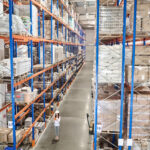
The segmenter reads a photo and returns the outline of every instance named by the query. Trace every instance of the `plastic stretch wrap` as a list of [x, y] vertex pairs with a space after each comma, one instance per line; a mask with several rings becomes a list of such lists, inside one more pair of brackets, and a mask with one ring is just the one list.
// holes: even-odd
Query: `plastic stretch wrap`
[[[27, 30], [26, 30], [21, 18], [15, 15], [12, 15], [12, 22], [13, 22], [12, 26], [12, 30], [13, 34], [17, 34], [21, 35], [19, 34], [23, 35], [21, 34], [29, 35], [29, 31], [28, 33]], [[5, 16], [0, 17], [0, 34], [9, 34], [9, 15], [7, 14], [3, 15]]]
[[[150, 133], [150, 125], [149, 127], [150, 123], [150, 95], [144, 95], [138, 94], [134, 94], [133, 105], [133, 115], [132, 132], [132, 138], [135, 139], [149, 139]], [[128, 108], [129, 108], [130, 108], [130, 99], [131, 95], [129, 95], [129, 104]], [[128, 109], [128, 121], [129, 119], [130, 110]], [[129, 129], [129, 126], [128, 127]]]
[[[99, 79], [99, 83], [121, 83], [121, 77], [122, 59], [122, 45], [117, 45], [109, 46], [102, 45], [99, 49], [99, 70], [101, 70], [98, 77]], [[131, 64], [131, 53], [132, 51], [130, 49], [126, 49], [126, 64]], [[95, 78], [95, 60], [94, 62], [93, 70], [94, 74], [94, 80]]]
[[17, 47], [17, 57], [28, 57], [28, 47], [25, 45], [21, 45]]
[[[25, 20], [23, 21], [27, 21], [29, 24], [29, 19], [27, 19], [27, 17], [30, 17], [30, 6], [28, 5], [14, 5], [14, 14], [17, 14], [15, 15], [20, 16], [24, 18]], [[37, 9], [33, 4], [32, 9], [32, 30], [33, 28], [32, 33], [33, 31], [33, 36], [38, 36], [38, 10]], [[25, 26], [27, 27], [28, 26], [25, 22]], [[25, 17], [26, 16], [26, 19]]]
[[100, 12], [99, 16], [100, 22], [99, 26], [100, 30], [100, 34], [122, 34], [123, 28], [123, 8], [121, 7], [109, 7], [103, 6], [101, 7], [100, 8]]
[[119, 131], [119, 120], [120, 116], [119, 118], [120, 114], [120, 100], [111, 100], [113, 101], [109, 100], [110, 101], [99, 100], [98, 103], [98, 124], [101, 124], [102, 126], [102, 131]]
[[[14, 68], [14, 76], [17, 76], [30, 72], [31, 66], [31, 59], [29, 58], [20, 57], [18, 58], [14, 58], [13, 66]], [[5, 77], [10, 77], [11, 74], [10, 69], [10, 59], [5, 59], [1, 61], [0, 62], [0, 76]]]

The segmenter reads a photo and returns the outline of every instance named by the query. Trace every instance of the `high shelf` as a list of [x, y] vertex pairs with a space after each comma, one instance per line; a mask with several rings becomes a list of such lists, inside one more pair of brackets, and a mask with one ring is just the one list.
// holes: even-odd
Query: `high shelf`
[[[32, 133], [32, 146], [34, 147], [36, 142], [35, 139], [35, 126], [38, 121], [42, 118], [45, 123], [45, 128], [47, 122], [46, 111], [51, 108], [51, 113], [49, 117], [52, 117], [62, 97], [66, 92], [69, 87], [84, 64], [86, 51], [85, 42], [85, 33], [81, 27], [73, 14], [71, 13], [63, 0], [59, 0], [55, 1], [57, 4], [57, 11], [61, 10], [61, 17], [53, 13], [53, 0], [51, 0], [50, 5], [50, 9], [35, 0], [23, 1], [22, 3], [18, 0], [9, 0], [9, 3], [3, 2], [5, 7], [9, 8], [9, 34], [1, 34], [0, 39], [4, 40], [5, 44], [9, 45], [10, 51], [10, 71], [11, 69], [10, 79], [8, 82], [11, 86], [11, 101], [7, 103], [0, 109], [0, 113], [7, 109], [7, 113], [12, 113], [13, 144], [11, 147], [15, 150], [21, 147], [25, 139]], [[24, 35], [14, 34], [12, 28], [14, 22], [13, 21], [14, 5], [19, 6], [23, 5], [29, 6], [30, 18], [30, 35]], [[24, 45], [28, 47], [28, 58], [30, 58], [31, 69], [28, 73], [23, 76], [14, 76], [14, 61], [17, 57], [18, 52], [18, 48], [20, 45]], [[18, 102], [16, 102], [16, 90], [25, 86], [31, 87], [31, 92], [34, 92], [35, 88], [38, 89], [38, 93], [30, 102], [21, 104]], [[28, 116], [32, 117], [32, 123], [23, 133], [19, 141], [17, 140], [16, 133], [19, 127], [19, 123], [23, 121]], [[34, 25], [33, 18], [33, 7], [38, 9], [38, 14], [37, 18], [38, 24], [38, 36], [33, 36]], [[55, 51], [53, 50], [59, 47], [59, 46], [63, 47], [63, 52], [64, 56], [61, 60], [54, 61]], [[49, 29], [51, 34], [49, 39], [45, 37], [47, 31], [45, 31], [45, 19], [50, 21]], [[73, 21], [74, 26], [72, 27], [64, 21], [64, 12], [68, 13], [68, 17], [75, 21]], [[42, 109], [36, 117], [35, 116], [36, 111], [34, 107], [38, 104], [42, 105]], [[45, 52], [47, 46], [50, 50], [49, 58], [49, 62], [47, 65], [46, 62], [47, 55]], [[54, 29], [53, 25], [56, 26], [56, 37], [54, 37]], [[62, 34], [62, 38], [58, 38], [60, 33]], [[38, 58], [35, 64], [34, 58]], [[35, 47], [37, 52], [35, 57]], [[42, 56], [40, 55], [42, 50]]]
[[[94, 69], [94, 80], [93, 84], [95, 103], [95, 121], [94, 146], [94, 150], [101, 148], [109, 147], [120, 150], [125, 149], [131, 150], [132, 149], [148, 149], [148, 144], [144, 147], [141, 143], [149, 141], [149, 107], [149, 85], [149, 71], [146, 72], [146, 68], [148, 69], [150, 64], [147, 60], [150, 54], [149, 45], [150, 40], [149, 31], [147, 27], [141, 25], [142, 23], [147, 25], [149, 21], [147, 14], [143, 17], [143, 12], [147, 12], [147, 7], [149, 7], [149, 2], [138, 1], [136, 0], [132, 1], [124, 0], [117, 0], [113, 7], [114, 0], [109, 6], [102, 6], [101, 1], [97, 0], [96, 35], [96, 45]], [[127, 19], [130, 20], [130, 29], [129, 31]], [[129, 2], [131, 2], [131, 9], [129, 9]], [[121, 15], [122, 20], [117, 18]], [[120, 21], [123, 24], [120, 27]], [[108, 33], [106, 30], [110, 30]], [[109, 33], [111, 31], [115, 32]], [[139, 20], [143, 20], [140, 22]], [[116, 27], [118, 27], [116, 31]]]

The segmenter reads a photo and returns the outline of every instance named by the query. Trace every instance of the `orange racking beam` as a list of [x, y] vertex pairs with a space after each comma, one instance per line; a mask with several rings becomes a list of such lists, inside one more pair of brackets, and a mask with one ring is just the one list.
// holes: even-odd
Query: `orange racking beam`
[[[27, 43], [27, 42], [32, 40], [32, 41], [36, 43], [41, 42], [53, 43], [53, 44], [57, 45], [57, 44], [61, 45], [62, 44], [66, 45], [79, 46], [84, 46], [84, 44], [73, 43], [69, 42], [57, 41], [53, 40], [49, 40], [37, 37], [26, 36], [18, 35], [13, 35], [14, 42], [15, 41], [22, 43]], [[0, 38], [5, 40], [5, 43], [9, 43], [9, 37], [4, 35], [0, 35]]]
[[70, 66], [66, 71], [66, 72], [62, 74], [59, 78], [55, 80], [45, 89], [31, 102], [22, 109], [15, 115], [15, 119], [16, 119], [24, 112], [34, 103], [45, 93], [46, 93], [46, 91], [52, 87], [61, 77], [63, 77], [70, 68]]
[[17, 123], [19, 123], [24, 117], [25, 119], [25, 116], [29, 113], [31, 109], [28, 109], [16, 122]]
[[0, 109], [0, 113], [1, 112], [3, 111], [11, 105], [11, 103], [7, 104]]
[[85, 40], [79, 33], [75, 31], [68, 25], [64, 23], [62, 19], [59, 18], [55, 15], [49, 11], [47, 10], [48, 9], [43, 6], [38, 2], [34, 0], [31, 0], [33, 3], [35, 5], [46, 12], [48, 14], [54, 18], [54, 19], [58, 21], [71, 31], [78, 35], [79, 37]]
[[[18, 86], [24, 83], [25, 82], [26, 82], [35, 77], [51, 69], [53, 69], [50, 67], [54, 67], [53, 68], [59, 65], [65, 62], [66, 61], [70, 60], [71, 59], [75, 58], [75, 56], [71, 56], [73, 57], [70, 57], [64, 60], [59, 62], [60, 63], [54, 64], [54, 65], [43, 70], [29, 77], [14, 84], [14, 87]], [[0, 112], [4, 110], [10, 106], [11, 104], [10, 102], [10, 104], [5, 106], [0, 109]], [[6, 111], [9, 112], [13, 109], [11, 108], [10, 108]], [[81, 54], [82, 53], [78, 54], [81, 55]]]
[[[61, 79], [61, 77], [65, 75], [68, 70], [74, 66], [75, 64], [71, 67], [68, 67], [67, 71], [61, 75], [59, 78], [58, 80], [57, 78], [54, 82], [56, 83], [59, 79]], [[39, 103], [40, 101], [40, 99], [35, 102]], [[24, 114], [25, 117], [30, 111], [29, 112]], [[23, 119], [23, 118], [22, 117], [22, 119]], [[21, 120], [21, 119], [20, 118], [20, 120]]]
[[[64, 23], [62, 19], [59, 18], [49, 11], [47, 10], [48, 9], [43, 6], [38, 2], [34, 0], [31, 0], [33, 3], [35, 5], [41, 9], [42, 9], [46, 12], [56, 20], [58, 21], [71, 31], [75, 33], [77, 36], [78, 34], [78, 38], [79, 37], [84, 40], [86, 39], [82, 37], [79, 33], [75, 31], [68, 25]], [[63, 4], [63, 5], [68, 13], [68, 14], [74, 18], [70, 12], [69, 13], [68, 9], [62, 0], [59, 1]], [[23, 4], [19, 2], [16, 2], [19, 0], [14, 0], [15, 3], [19, 5]], [[9, 4], [6, 2], [4, 2], [4, 5], [8, 7], [9, 7]], [[80, 26], [81, 29], [81, 27], [75, 19], [76, 23]]]
[[[41, 118], [44, 113], [49, 107], [54, 100], [58, 95], [58, 93], [62, 92], [61, 91], [64, 87], [63, 85], [59, 90], [56, 95], [49, 103], [45, 109], [43, 109], [43, 110], [33, 123], [27, 130], [20, 141], [19, 142], [16, 147], [17, 148], [19, 148], [20, 145], [29, 133], [32, 128], [33, 128], [37, 121]], [[71, 78], [74, 74], [76, 71], [74, 71], [74, 72], [71, 76], [65, 83], [64, 85], [66, 85]]]

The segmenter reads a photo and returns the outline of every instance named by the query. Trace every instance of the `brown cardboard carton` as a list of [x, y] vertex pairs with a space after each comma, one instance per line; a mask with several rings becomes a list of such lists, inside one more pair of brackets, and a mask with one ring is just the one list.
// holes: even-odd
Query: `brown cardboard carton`
[[146, 65], [144, 66], [149, 65], [150, 65], [150, 56], [136, 56], [135, 59], [135, 65]]
[[138, 55], [141, 56], [145, 56], [150, 55], [150, 47], [148, 46], [136, 46], [135, 55], [138, 56]]
[[[149, 80], [149, 67], [147, 66], [135, 66], [134, 81], [136, 83], [142, 83], [150, 81]], [[126, 72], [127, 80], [130, 84], [131, 82], [132, 77], [131, 79], [132, 73], [132, 66], [127, 66], [126, 68]]]
[[[22, 137], [24, 133], [24, 129], [19, 129], [21, 130], [16, 130], [16, 142], [18, 143]], [[13, 132], [11, 132], [8, 136], [8, 143], [13, 143]]]
[[11, 129], [7, 128], [0, 128], [0, 143], [7, 143], [8, 141], [8, 136], [11, 131]]

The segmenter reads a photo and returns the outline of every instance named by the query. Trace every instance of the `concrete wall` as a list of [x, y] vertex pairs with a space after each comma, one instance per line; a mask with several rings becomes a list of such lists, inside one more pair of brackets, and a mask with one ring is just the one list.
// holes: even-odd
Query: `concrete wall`
[[85, 30], [86, 34], [86, 46], [87, 44], [86, 49], [86, 61], [93, 61], [93, 57], [95, 48], [94, 43], [95, 45], [95, 30], [87, 30], [89, 29]]

